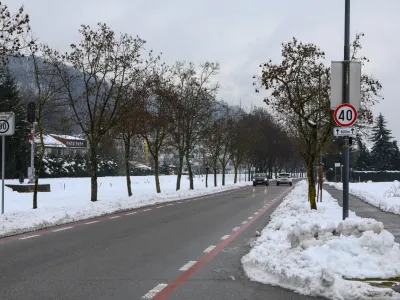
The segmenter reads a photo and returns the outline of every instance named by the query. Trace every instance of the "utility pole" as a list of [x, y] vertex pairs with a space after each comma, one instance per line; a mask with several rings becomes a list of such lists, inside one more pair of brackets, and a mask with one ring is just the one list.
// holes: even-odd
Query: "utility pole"
[[[345, 8], [344, 41], [344, 49], [343, 88], [343, 103], [350, 103], [349, 87], [349, 83], [350, 51], [350, 0], [345, 0]], [[343, 178], [343, 220], [347, 219], [349, 212], [349, 136], [344, 137], [345, 141], [343, 152], [344, 171]]]

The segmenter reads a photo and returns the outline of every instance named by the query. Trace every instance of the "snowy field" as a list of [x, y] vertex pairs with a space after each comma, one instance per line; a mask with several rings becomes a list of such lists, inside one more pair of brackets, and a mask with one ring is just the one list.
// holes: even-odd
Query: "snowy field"
[[[234, 175], [228, 174], [226, 178], [226, 186], [222, 188], [221, 183], [222, 176], [218, 174], [218, 187], [213, 188], [213, 176], [209, 176], [208, 180], [209, 188], [205, 188], [205, 177], [196, 176], [194, 182], [194, 190], [189, 191], [189, 181], [187, 176], [182, 176], [181, 188], [180, 192], [175, 192], [176, 179], [174, 175], [160, 177], [161, 194], [156, 194], [154, 176], [131, 176], [133, 196], [127, 197], [126, 177], [103, 177], [98, 179], [98, 201], [93, 204], [90, 200], [90, 178], [71, 178], [41, 179], [39, 183], [51, 183], [51, 193], [38, 193], [38, 209], [32, 209], [32, 193], [22, 193], [14, 192], [9, 188], [5, 188], [5, 214], [0, 216], [0, 237], [66, 223], [113, 213], [119, 211], [132, 209], [163, 202], [174, 201], [242, 187], [253, 184], [249, 182], [244, 182], [244, 175], [241, 176], [241, 182], [233, 186]], [[19, 184], [17, 180], [10, 181], [5, 184]]]
[[271, 216], [271, 221], [254, 244], [250, 252], [241, 259], [246, 274], [251, 280], [266, 284], [276, 285], [293, 290], [301, 294], [324, 297], [332, 299], [400, 299], [400, 294], [388, 288], [382, 288], [374, 287], [365, 282], [345, 280], [344, 278], [360, 279], [371, 278], [388, 278], [400, 276], [400, 245], [394, 242], [394, 236], [383, 228], [383, 224], [373, 219], [368, 219], [357, 217], [354, 212], [350, 212], [349, 217], [346, 221], [342, 221], [342, 209], [334, 198], [324, 191], [322, 203], [318, 203], [318, 211], [310, 211], [307, 196], [307, 184], [305, 180], [296, 185], [283, 202]]
[[[393, 182], [378, 182], [356, 183], [349, 183], [349, 192], [364, 201], [379, 208], [384, 211], [400, 215], [400, 183], [397, 181]], [[334, 187], [340, 190], [343, 190], [343, 183], [329, 183], [329, 185]]]

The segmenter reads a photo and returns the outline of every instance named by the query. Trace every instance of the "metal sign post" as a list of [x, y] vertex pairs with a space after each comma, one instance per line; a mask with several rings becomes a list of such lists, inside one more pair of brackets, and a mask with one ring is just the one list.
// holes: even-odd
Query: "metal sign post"
[[4, 214], [4, 206], [5, 180], [5, 144], [6, 140], [5, 137], [13, 135], [15, 130], [15, 117], [14, 113], [10, 112], [0, 112], [0, 134], [2, 137], [2, 191], [2, 198], [1, 213]]
[[[342, 127], [349, 127], [355, 123], [357, 119], [357, 111], [360, 107], [361, 95], [361, 61], [351, 61], [350, 52], [350, 0], [345, 0], [344, 45], [344, 60], [340, 62], [331, 62], [331, 109], [335, 109], [334, 117], [337, 124]], [[347, 128], [347, 131], [333, 131], [338, 136], [343, 136], [345, 144], [343, 151], [343, 220], [348, 217], [349, 207], [349, 146], [349, 138], [351, 131]]]
[[27, 120], [29, 123], [31, 127], [31, 165], [28, 169], [28, 175], [29, 181], [27, 182], [31, 184], [35, 182], [35, 177], [34, 156], [35, 136], [35, 130], [36, 110], [36, 106], [34, 102], [29, 102], [27, 108]]

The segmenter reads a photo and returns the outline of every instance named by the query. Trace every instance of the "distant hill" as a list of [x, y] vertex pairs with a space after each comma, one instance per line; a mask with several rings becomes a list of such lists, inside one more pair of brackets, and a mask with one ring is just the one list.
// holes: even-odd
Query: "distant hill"
[[[66, 101], [59, 101], [56, 106], [54, 103], [49, 103], [46, 108], [44, 120], [44, 123], [47, 133], [64, 134], [77, 134], [81, 133], [79, 126], [75, 122], [73, 114]], [[21, 96], [27, 105], [31, 101], [35, 101], [35, 95], [36, 87], [33, 62], [32, 57], [25, 57], [21, 58], [15, 59], [9, 62], [8, 66], [14, 75], [20, 89]], [[42, 58], [38, 58], [39, 66], [44, 63]], [[81, 92], [84, 90], [82, 89], [76, 92]], [[73, 68], [70, 68], [72, 73]]]

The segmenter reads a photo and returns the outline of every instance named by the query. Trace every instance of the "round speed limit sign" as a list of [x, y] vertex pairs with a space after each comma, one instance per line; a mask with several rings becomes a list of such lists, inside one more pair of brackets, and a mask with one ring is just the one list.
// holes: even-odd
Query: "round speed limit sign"
[[356, 109], [353, 105], [349, 104], [345, 103], [347, 104], [342, 104], [335, 109], [334, 113], [334, 117], [335, 121], [339, 126], [343, 127], [347, 127], [351, 126], [356, 122], [358, 114]]

